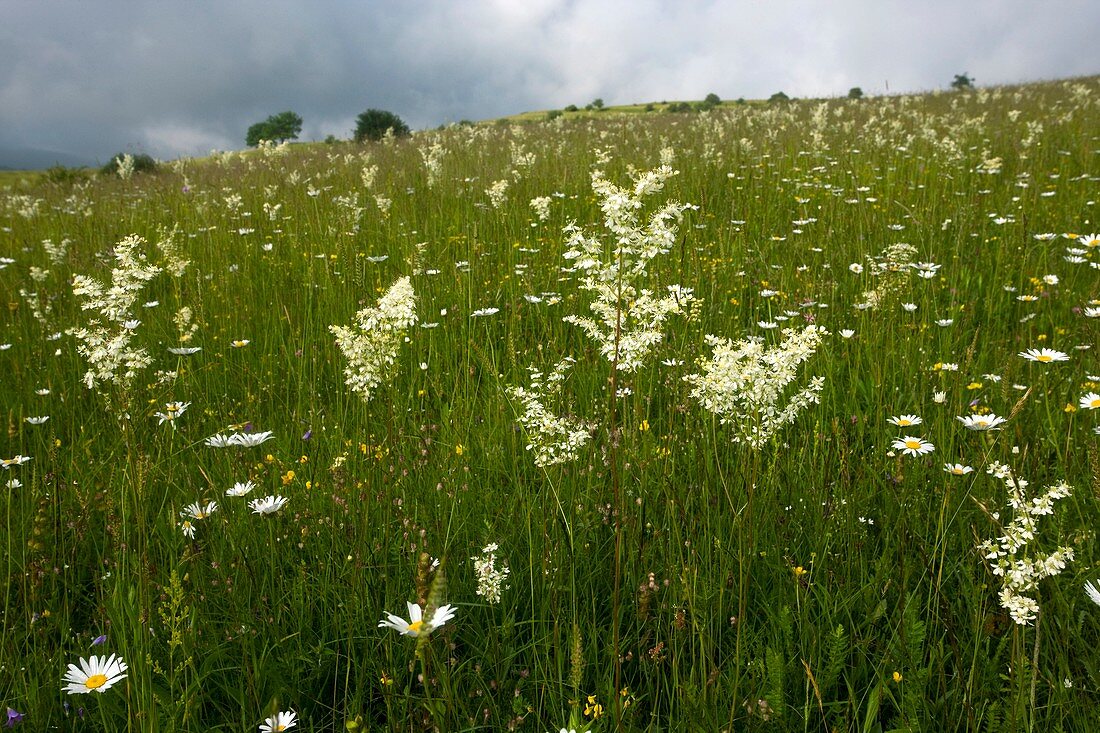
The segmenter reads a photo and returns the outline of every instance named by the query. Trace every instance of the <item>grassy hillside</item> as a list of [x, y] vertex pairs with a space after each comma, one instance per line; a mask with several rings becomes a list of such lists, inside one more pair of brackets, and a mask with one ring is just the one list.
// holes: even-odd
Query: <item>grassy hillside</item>
[[[26, 730], [254, 730], [277, 712], [294, 712], [298, 730], [760, 730], [1092, 730], [1100, 678], [1100, 612], [1083, 587], [1100, 578], [1099, 243], [1095, 216], [1098, 78], [967, 93], [726, 106], [699, 114], [596, 114], [523, 124], [457, 127], [381, 144], [274, 147], [166, 164], [154, 174], [30, 184], [0, 193], [0, 337], [5, 591], [0, 642], [0, 704]], [[418, 624], [405, 603], [428, 608]]]

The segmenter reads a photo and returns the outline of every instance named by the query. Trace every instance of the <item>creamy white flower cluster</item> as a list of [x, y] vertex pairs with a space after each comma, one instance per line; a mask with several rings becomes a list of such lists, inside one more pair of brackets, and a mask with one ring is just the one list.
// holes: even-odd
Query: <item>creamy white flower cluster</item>
[[394, 364], [407, 329], [417, 322], [416, 307], [416, 297], [408, 276], [399, 279], [390, 287], [374, 307], [368, 307], [356, 312], [356, 324], [352, 327], [333, 325], [328, 328], [336, 337], [336, 342], [349, 362], [345, 370], [346, 384], [365, 401], [369, 401], [372, 391], [384, 380], [386, 368]]
[[[575, 262], [573, 269], [584, 272], [581, 287], [596, 295], [590, 307], [596, 318], [572, 315], [562, 319], [581, 327], [599, 346], [601, 353], [620, 370], [630, 373], [640, 368], [654, 345], [662, 341], [662, 325], [669, 315], [682, 313], [684, 306], [693, 300], [693, 290], [676, 285], [668, 286], [666, 294], [660, 298], [651, 290], [639, 287], [639, 281], [646, 277], [648, 264], [658, 254], [667, 253], [675, 243], [678, 224], [687, 205], [668, 203], [654, 212], [644, 224], [639, 221], [644, 197], [660, 192], [666, 180], [676, 174], [670, 167], [662, 166], [656, 170], [641, 173], [635, 179], [632, 189], [619, 188], [606, 179], [599, 170], [592, 173], [592, 184], [604, 215], [604, 224], [611, 236], [610, 248], [598, 237], [588, 235], [573, 223], [564, 229], [569, 239], [564, 257]], [[605, 260], [605, 250], [611, 251]]]
[[525, 448], [533, 453], [535, 465], [542, 467], [568, 462], [575, 459], [578, 450], [590, 440], [590, 432], [579, 420], [556, 416], [544, 404], [548, 397], [560, 394], [566, 372], [575, 361], [572, 357], [567, 357], [556, 365], [549, 375], [543, 375], [540, 371], [529, 367], [531, 383], [530, 389], [517, 386], [508, 387], [508, 394], [522, 405], [523, 411], [518, 420], [530, 441]]
[[1029, 498], [1026, 489], [1029, 482], [1015, 477], [1010, 468], [1004, 464], [993, 462], [987, 468], [987, 472], [1005, 483], [1008, 490], [1008, 506], [1012, 511], [1013, 518], [1004, 529], [1003, 535], [979, 544], [978, 549], [986, 560], [991, 561], [993, 575], [1004, 578], [998, 601], [1017, 624], [1026, 625], [1034, 621], [1039, 611], [1039, 602], [1028, 594], [1037, 588], [1039, 580], [1059, 574], [1074, 557], [1073, 547], [1063, 546], [1048, 555], [1038, 555], [1027, 552], [1027, 545], [1036, 537], [1038, 517], [1054, 514], [1054, 501], [1071, 496], [1071, 487], [1063, 481], [1047, 488], [1043, 495]]
[[908, 243], [900, 242], [888, 246], [877, 258], [868, 260], [870, 272], [878, 278], [878, 283], [874, 290], [867, 291], [862, 294], [862, 302], [856, 305], [858, 309], [874, 309], [880, 306], [886, 299], [902, 290], [909, 277], [909, 272], [918, 254], [917, 249]]
[[69, 329], [68, 333], [78, 339], [77, 351], [88, 363], [89, 369], [84, 378], [87, 388], [94, 389], [99, 383], [111, 383], [127, 388], [139, 371], [152, 363], [146, 349], [131, 345], [133, 330], [141, 323], [133, 318], [133, 308], [144, 285], [161, 272], [161, 268], [151, 263], [142, 250], [146, 243], [140, 236], [132, 235], [118, 243], [114, 249], [115, 265], [109, 285], [89, 276], [75, 275], [73, 282], [73, 292], [81, 301], [81, 310], [98, 312], [99, 318], [93, 318], [83, 327]]
[[482, 549], [480, 556], [476, 556], [469, 558], [473, 561], [477, 582], [476, 593], [491, 604], [499, 603], [503, 589], [508, 589], [506, 583], [510, 573], [510, 569], [504, 561], [497, 567], [497, 552], [499, 548], [496, 543], [490, 543]]
[[702, 373], [685, 375], [684, 380], [693, 386], [691, 394], [703, 408], [719, 416], [721, 424], [733, 425], [733, 442], [745, 442], [754, 449], [761, 447], [781, 428], [793, 422], [799, 413], [811, 403], [817, 403], [824, 384], [824, 377], [812, 377], [807, 387], [796, 392], [781, 406], [787, 387], [796, 379], [798, 366], [810, 358], [828, 332], [822, 327], [810, 325], [800, 331], [793, 328], [782, 329], [783, 342], [768, 349], [760, 338], [751, 338], [737, 342], [711, 335], [705, 336], [714, 351], [711, 360], [702, 362]]

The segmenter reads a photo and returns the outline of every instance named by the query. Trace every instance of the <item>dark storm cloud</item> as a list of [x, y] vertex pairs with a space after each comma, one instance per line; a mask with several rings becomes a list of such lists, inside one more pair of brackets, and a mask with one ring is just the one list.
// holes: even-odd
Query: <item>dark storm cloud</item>
[[780, 89], [793, 96], [838, 95], [857, 85], [870, 92], [942, 89], [956, 73], [968, 72], [983, 85], [1099, 72], [1090, 36], [1100, 24], [1100, 3], [1056, 2], [765, 2], [519, 0], [315, 1], [78, 2], [74, 0], [0, 0], [0, 147], [35, 147], [78, 152], [103, 159], [120, 150], [142, 150], [163, 158], [242, 146], [247, 125], [289, 108], [305, 118], [303, 138], [348, 137], [356, 115], [368, 106], [394, 110], [415, 128], [585, 102], [599, 96], [612, 103], [701, 97], [712, 90], [725, 98], [767, 96]]

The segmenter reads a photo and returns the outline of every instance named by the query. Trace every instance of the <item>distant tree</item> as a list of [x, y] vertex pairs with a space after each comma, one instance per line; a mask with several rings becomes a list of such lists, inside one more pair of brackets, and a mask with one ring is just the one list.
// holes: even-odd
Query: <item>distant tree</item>
[[394, 136], [401, 137], [407, 136], [412, 132], [407, 124], [402, 121], [400, 117], [389, 111], [374, 109], [368, 109], [358, 116], [354, 137], [357, 142], [368, 140], [377, 141], [382, 139], [388, 130], [392, 130]]
[[679, 113], [692, 112], [692, 106], [686, 102], [673, 102], [666, 107], [666, 112]]
[[959, 90], [967, 90], [973, 88], [973, 79], [966, 73], [961, 74], [956, 74], [950, 86], [954, 89]]
[[863, 92], [861, 88], [857, 86], [858, 87], [853, 87], [849, 90], [848, 95], [848, 99], [861, 99], [863, 96]]
[[656, 107], [653, 103], [649, 103], [645, 105], [644, 111], [647, 112], [651, 112], [655, 111]]
[[261, 140], [265, 140], [273, 142], [280, 142], [296, 139], [300, 133], [303, 122], [301, 117], [290, 110], [269, 116], [266, 120], [250, 126], [246, 134], [246, 144], [253, 147], [258, 145]]
[[602, 110], [604, 107], [604, 100], [601, 98], [596, 98], [591, 102], [589, 106], [597, 110]]
[[570, 104], [564, 108], [565, 113], [566, 112], [575, 112], [579, 111], [579, 108], [574, 104]]
[[779, 91], [771, 96], [768, 101], [774, 103], [780, 103], [790, 101], [790, 97], [783, 92]]
[[716, 94], [712, 92], [707, 94], [704, 100], [708, 105], [715, 106], [719, 105], [721, 101], [720, 97]]

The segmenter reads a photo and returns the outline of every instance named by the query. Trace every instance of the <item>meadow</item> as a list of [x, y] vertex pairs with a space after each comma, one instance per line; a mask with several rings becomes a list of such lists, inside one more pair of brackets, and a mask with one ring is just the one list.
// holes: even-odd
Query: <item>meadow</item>
[[515, 124], [456, 126], [372, 144], [277, 145], [162, 163], [157, 173], [6, 181], [0, 200], [0, 345], [4, 594], [0, 646], [0, 702], [14, 731], [187, 731], [1093, 731], [1100, 720], [1100, 578], [1100, 361], [1100, 226], [1096, 217], [1100, 77], [964, 92], [731, 106], [700, 113], [602, 113]]

